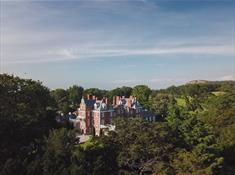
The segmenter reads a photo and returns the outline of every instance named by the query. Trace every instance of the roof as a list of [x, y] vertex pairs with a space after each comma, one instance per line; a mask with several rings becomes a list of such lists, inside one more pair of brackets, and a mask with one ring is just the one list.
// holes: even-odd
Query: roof
[[96, 101], [95, 105], [94, 106], [95, 110], [98, 110], [103, 111], [108, 110], [108, 108], [107, 104], [101, 101]]
[[93, 108], [96, 101], [97, 100], [92, 100], [88, 99], [90, 100], [87, 99], [85, 100], [84, 101], [86, 105], [87, 106]]

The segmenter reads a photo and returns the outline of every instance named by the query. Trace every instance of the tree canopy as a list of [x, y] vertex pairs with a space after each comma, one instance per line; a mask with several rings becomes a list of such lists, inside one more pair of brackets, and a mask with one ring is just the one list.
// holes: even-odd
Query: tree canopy
[[[55, 175], [65, 174], [70, 175], [98, 175], [115, 174], [119, 175], [144, 174], [169, 175], [180, 175], [184, 174], [193, 175], [230, 175], [235, 173], [234, 163], [235, 145], [235, 82], [209, 82], [183, 85], [178, 87], [174, 86], [160, 90], [152, 90], [144, 85], [138, 85], [133, 88], [127, 87], [117, 88], [109, 91], [93, 88], [84, 90], [81, 86], [74, 85], [67, 89], [56, 89], [51, 91], [40, 82], [4, 74], [0, 74], [0, 81], [0, 139], [0, 174], [7, 175], [26, 175], [36, 174]], [[158, 120], [154, 122], [149, 122], [139, 118], [128, 118], [119, 115], [115, 120], [116, 130], [100, 137], [91, 137], [86, 143], [79, 143], [76, 129], [58, 127], [55, 122], [56, 111], [68, 112], [77, 108], [82, 96], [87, 94], [95, 95], [100, 98], [105, 96], [111, 98], [116, 95], [125, 96], [135, 95], [143, 106], [154, 112]]]
[[0, 101], [1, 106], [0, 115], [0, 136], [1, 140], [0, 145], [0, 168], [4, 171], [13, 165], [16, 166], [21, 163], [18, 158], [24, 158], [32, 147], [33, 143], [35, 139], [41, 138], [48, 133], [49, 129], [55, 127], [55, 119], [54, 121], [55, 113], [53, 104], [53, 99], [51, 98], [49, 89], [43, 86], [40, 82], [34, 81], [30, 79], [21, 79], [18, 77], [10, 76], [12, 75], [0, 74], [0, 92], [1, 96]]
[[132, 95], [136, 97], [139, 102], [145, 107], [149, 106], [148, 105], [148, 100], [151, 93], [151, 89], [148, 86], [144, 85], [138, 85], [134, 87], [132, 91]]

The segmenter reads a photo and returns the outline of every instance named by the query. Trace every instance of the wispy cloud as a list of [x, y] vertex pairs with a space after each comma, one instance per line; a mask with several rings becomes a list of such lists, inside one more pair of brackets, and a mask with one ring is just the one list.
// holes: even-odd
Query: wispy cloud
[[113, 81], [113, 83], [118, 85], [129, 84], [138, 84], [136, 83], [141, 82], [141, 80], [131, 79], [123, 79], [121, 80], [117, 80]]
[[[94, 48], [74, 49], [51, 50], [38, 54], [33, 52], [30, 56], [34, 58], [41, 55], [41, 59], [35, 59], [23, 60], [19, 59], [15, 60], [4, 60], [3, 63], [8, 64], [13, 63], [11, 64], [18, 63], [43, 63], [50, 62], [74, 60], [81, 59], [95, 59], [104, 58], [117, 57], [124, 58], [127, 56], [147, 56], [162, 55], [166, 54], [170, 55], [183, 54], [198, 54], [221, 55], [231, 55], [229, 56], [235, 55], [235, 50], [233, 46], [192, 46], [188, 47], [182, 47], [160, 48], [155, 48], [123, 49], [111, 49], [107, 47], [103, 48]], [[9, 57], [14, 57], [13, 55]], [[22, 58], [26, 56], [21, 56]], [[133, 65], [130, 66], [133, 67]], [[155, 57], [158, 58], [160, 57]]]
[[[3, 3], [1, 19], [3, 25], [1, 25], [1, 38], [2, 64], [41, 63], [86, 59], [94, 59], [118, 57], [123, 58], [130, 56], [139, 56], [145, 58], [149, 56], [166, 55], [173, 55], [188, 54], [199, 54], [232, 56], [235, 54], [234, 45], [234, 35], [227, 34], [210, 37], [213, 28], [214, 32], [226, 30], [226, 26], [231, 26], [230, 21], [221, 21], [220, 23], [227, 22], [223, 25], [215, 21], [209, 21], [203, 18], [204, 12], [200, 13], [191, 12], [187, 15], [170, 11], [165, 11], [156, 3], [146, 2], [142, 4], [107, 1], [97, 2], [89, 2], [81, 1], [78, 3], [71, 2], [66, 4], [58, 3], [54, 4], [46, 3], [12, 3]], [[201, 19], [200, 25], [206, 24], [211, 32], [206, 31], [194, 32], [195, 28], [192, 23], [187, 22], [198, 18], [198, 14]], [[189, 32], [182, 32], [177, 28], [186, 28]], [[151, 9], [154, 14], [145, 13]], [[177, 35], [171, 33], [174, 29]], [[192, 36], [192, 33], [197, 34]]]
[[226, 75], [219, 77], [218, 80], [223, 80], [221, 81], [226, 80], [235, 80], [235, 75]]

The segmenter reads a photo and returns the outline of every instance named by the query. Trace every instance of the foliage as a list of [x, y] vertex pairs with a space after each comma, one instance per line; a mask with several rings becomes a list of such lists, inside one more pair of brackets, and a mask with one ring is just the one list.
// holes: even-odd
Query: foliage
[[171, 104], [172, 105], [176, 104], [176, 100], [175, 100], [174, 96], [173, 96], [170, 94], [159, 93], [156, 93], [152, 94], [152, 96], [150, 100], [151, 104], [150, 106], [150, 110], [155, 112], [157, 116], [161, 117], [163, 120], [167, 115], [168, 108]]
[[130, 96], [132, 92], [132, 89], [133, 88], [124, 86], [120, 88], [116, 88], [107, 92], [106, 96], [110, 99], [108, 100], [113, 100], [111, 99], [115, 96], [123, 96], [128, 97]]
[[173, 166], [175, 169], [177, 174], [184, 174], [182, 173], [191, 174], [212, 174], [219, 169], [224, 159], [218, 155], [219, 151], [213, 131], [211, 127], [205, 124], [196, 117], [196, 115], [188, 113], [188, 112], [173, 106], [169, 111], [168, 117], [166, 118], [169, 124], [179, 138], [177, 145], [181, 147], [181, 150], [177, 153], [176, 157], [173, 161]]
[[150, 123], [142, 120], [136, 119], [128, 120], [124, 119], [120, 119], [116, 121], [117, 131], [112, 133], [105, 138], [111, 143], [115, 143], [118, 148], [117, 162], [119, 167], [119, 172], [132, 173], [138, 174], [141, 173], [145, 173], [150, 171], [152, 172], [154, 168], [156, 169], [159, 163], [169, 164], [169, 153], [172, 149], [172, 145], [170, 139], [171, 133], [166, 123]]
[[0, 145], [0, 169], [3, 171], [0, 174], [4, 174], [4, 172], [8, 174], [10, 169], [17, 172], [21, 167], [21, 160], [25, 158], [30, 150], [31, 150], [31, 146], [36, 138], [41, 138], [47, 133], [49, 129], [55, 127], [55, 119], [54, 121], [55, 113], [53, 110], [53, 100], [50, 96], [49, 90], [38, 82], [28, 79], [20, 79], [20, 78], [4, 74], [0, 74], [0, 92], [1, 96], [0, 101], [1, 106], [0, 115], [0, 136], [1, 140]]
[[[75, 137], [75, 133], [71, 131], [67, 131], [65, 128], [61, 128], [63, 129], [51, 130], [48, 137], [44, 138], [44, 140], [42, 144], [44, 146], [41, 148], [42, 155], [38, 154], [34, 161], [30, 162], [28, 168], [28, 174], [69, 174], [69, 170], [68, 168], [70, 165], [70, 158], [72, 155], [72, 150], [76, 141]], [[36, 168], [30, 168], [32, 167], [38, 167]]]
[[181, 107], [186, 107], [186, 100], [182, 98], [176, 98], [177, 105]]
[[116, 148], [110, 144], [109, 144], [104, 141], [102, 142], [98, 140], [93, 140], [94, 144], [89, 145], [84, 149], [80, 146], [75, 149], [72, 156], [72, 163], [70, 169], [71, 174], [92, 174], [96, 175], [111, 174], [116, 174], [117, 170], [117, 165], [115, 157], [116, 157]]
[[210, 98], [206, 101], [207, 110], [203, 112], [202, 116], [201, 117], [204, 122], [212, 125], [214, 129], [217, 140], [221, 148], [222, 152], [222, 154], [225, 158], [225, 160], [226, 166], [233, 167], [231, 171], [235, 172], [234, 163], [235, 165], [235, 158], [231, 155], [235, 153], [235, 93], [233, 92], [228, 92], [224, 94], [219, 96], [214, 96]]
[[71, 109], [69, 103], [69, 96], [67, 91], [63, 89], [54, 89], [56, 90], [52, 90], [51, 93], [52, 98], [54, 99], [58, 108], [58, 110], [59, 110], [65, 113], [70, 112]]
[[94, 95], [98, 98], [101, 99], [106, 96], [107, 91], [106, 90], [102, 90], [97, 88], [88, 88], [90, 89], [85, 89], [83, 93], [84, 96], [90, 95]]
[[75, 85], [74, 84], [71, 88], [70, 86], [68, 90], [67, 90], [69, 98], [69, 101], [72, 107], [72, 108], [76, 109], [79, 105], [81, 101], [83, 95], [83, 91], [84, 91], [83, 87]]
[[132, 91], [132, 96], [136, 97], [137, 99], [140, 103], [141, 104], [145, 107], [148, 107], [149, 103], [148, 105], [148, 100], [151, 93], [151, 89], [148, 86], [144, 85], [138, 85], [134, 87]]
[[[208, 82], [182, 85], [177, 87], [173, 86], [166, 89], [153, 91], [145, 85], [139, 85], [133, 88], [127, 87], [116, 88], [110, 91], [102, 90], [96, 88], [86, 89], [75, 85], [66, 90], [58, 89], [51, 91], [38, 82], [4, 74], [0, 76], [1, 109], [0, 114], [0, 174], [46, 174], [53, 175], [66, 174], [71, 175], [80, 174], [84, 175], [91, 174], [97, 175], [114, 174], [135, 174], [180, 175], [184, 174], [195, 175], [225, 174], [227, 175], [235, 173], [234, 163], [235, 145], [235, 85], [234, 81], [222, 82]], [[60, 129], [55, 129], [55, 109], [65, 112], [73, 110], [78, 106], [82, 96], [88, 94], [95, 95], [100, 98], [104, 96], [111, 98], [116, 95], [123, 96], [135, 95], [144, 107], [152, 110], [159, 120], [151, 123], [138, 118], [128, 118], [120, 117], [115, 121], [116, 131], [109, 132], [107, 136], [93, 137], [86, 143], [80, 145], [76, 136], [76, 130]]]

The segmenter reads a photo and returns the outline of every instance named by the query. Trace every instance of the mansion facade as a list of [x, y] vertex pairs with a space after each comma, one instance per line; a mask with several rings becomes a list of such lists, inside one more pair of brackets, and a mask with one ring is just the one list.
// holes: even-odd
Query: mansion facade
[[[116, 116], [133, 117], [141, 117], [150, 121], [149, 119], [155, 120], [155, 115], [152, 113], [146, 113], [146, 110], [144, 110], [135, 97], [131, 96], [128, 98], [118, 96], [114, 96], [113, 98], [113, 102], [111, 104], [108, 99], [109, 98], [104, 98], [100, 100], [98, 100], [95, 96], [87, 95], [86, 99], [82, 98], [80, 105], [80, 108], [76, 111], [77, 119], [76, 117], [75, 127], [80, 129], [82, 133], [83, 134], [87, 135], [92, 134], [94, 134], [98, 136], [103, 133], [104, 133], [108, 130], [113, 130], [116, 128], [113, 124], [113, 120]], [[143, 116], [147, 114], [149, 115], [147, 116]]]

